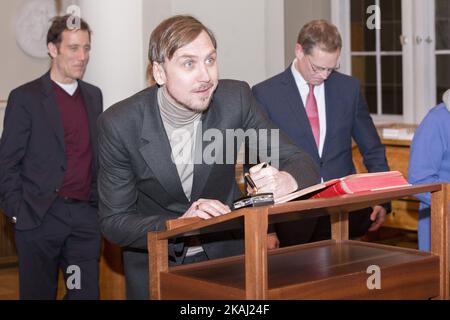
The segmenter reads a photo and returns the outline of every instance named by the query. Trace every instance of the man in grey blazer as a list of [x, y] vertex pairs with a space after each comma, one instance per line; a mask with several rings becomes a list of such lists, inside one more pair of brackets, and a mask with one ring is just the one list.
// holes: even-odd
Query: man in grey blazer
[[[236, 138], [227, 136], [230, 132], [251, 131], [260, 137], [269, 131], [272, 135], [265, 146], [263, 139], [259, 139], [257, 151], [270, 150], [272, 165], [265, 168], [259, 165], [250, 170], [260, 192], [273, 192], [276, 197], [319, 182], [318, 169], [309, 156], [300, 150], [280, 134], [279, 139], [271, 139], [279, 134], [278, 130], [259, 109], [247, 83], [231, 80], [218, 80], [216, 42], [212, 32], [192, 16], [174, 16], [162, 22], [153, 32], [150, 39], [149, 57], [154, 79], [158, 85], [148, 88], [109, 108], [99, 119], [99, 209], [101, 229], [105, 237], [124, 248], [124, 264], [128, 299], [147, 299], [149, 295], [148, 289], [148, 258], [146, 245], [148, 232], [164, 230], [166, 220], [197, 216], [206, 219], [228, 213], [233, 201], [241, 196], [235, 177], [236, 152], [239, 148], [239, 143], [230, 145]], [[169, 259], [172, 264], [188, 263], [234, 255], [243, 253], [242, 231], [211, 234], [201, 237], [197, 243], [187, 243], [174, 240], [169, 246]], [[268, 161], [267, 153], [258, 153], [260, 159]]]

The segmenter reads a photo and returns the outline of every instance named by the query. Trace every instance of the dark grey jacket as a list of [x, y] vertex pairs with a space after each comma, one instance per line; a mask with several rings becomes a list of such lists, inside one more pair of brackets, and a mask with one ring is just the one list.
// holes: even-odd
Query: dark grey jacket
[[[5, 113], [4, 128], [0, 142], [0, 204], [7, 216], [17, 218], [16, 229], [21, 230], [31, 229], [40, 225], [45, 215], [57, 196], [57, 192], [63, 181], [67, 159], [65, 151], [63, 126], [49, 72], [39, 78], [15, 89], [10, 93]], [[93, 160], [91, 192], [91, 203], [97, 205], [97, 181], [96, 177], [97, 163], [97, 129], [96, 122], [99, 115], [102, 111], [102, 94], [100, 89], [83, 81], [79, 80], [79, 87], [85, 103], [89, 127]]]
[[[113, 106], [103, 113], [99, 119], [99, 209], [101, 229], [106, 238], [118, 245], [146, 249], [147, 231], [165, 230], [165, 220], [179, 218], [198, 198], [216, 199], [231, 206], [232, 202], [241, 195], [235, 180], [236, 151], [231, 159], [235, 160], [230, 164], [209, 163], [195, 164], [191, 201], [186, 198], [175, 165], [171, 159], [171, 148], [161, 118], [157, 101], [157, 86], [144, 90]], [[220, 80], [208, 110], [202, 115], [202, 130], [217, 129], [226, 137], [226, 129], [269, 129], [275, 127], [261, 111], [252, 95], [250, 88], [246, 83], [232, 80]], [[297, 180], [300, 188], [314, 184], [319, 181], [318, 169], [309, 156], [280, 134], [279, 152], [280, 158], [280, 169], [290, 172]], [[208, 258], [216, 258], [241, 253], [243, 248], [241, 239], [230, 233], [221, 237], [217, 235], [202, 243]], [[216, 162], [223, 162], [226, 157], [225, 151], [216, 153]], [[204, 142], [202, 150], [206, 150], [209, 142]]]
[[[180, 217], [197, 198], [217, 199], [229, 205], [241, 195], [235, 180], [234, 164], [195, 164], [191, 202], [186, 198], [174, 164], [171, 159], [171, 148], [162, 122], [157, 103], [157, 87], [152, 87], [142, 91], [127, 99], [116, 104], [104, 112], [99, 119], [99, 200], [100, 222], [105, 236], [113, 242], [122, 246], [146, 247], [146, 236], [148, 231], [164, 230], [166, 220]], [[203, 131], [212, 128], [216, 128], [222, 131], [226, 129], [266, 129], [275, 127], [258, 108], [247, 83], [229, 80], [221, 80], [208, 110], [204, 113], [202, 124]], [[297, 180], [300, 188], [315, 184], [318, 180], [318, 172], [310, 157], [292, 144], [281, 133], [280, 142], [280, 169], [290, 172]]]

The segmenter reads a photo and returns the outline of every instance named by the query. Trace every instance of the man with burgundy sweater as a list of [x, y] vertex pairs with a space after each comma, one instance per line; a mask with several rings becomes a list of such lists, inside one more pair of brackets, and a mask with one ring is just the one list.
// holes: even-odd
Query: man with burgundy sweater
[[68, 16], [54, 18], [47, 35], [48, 52], [52, 60], [50, 71], [38, 79], [14, 89], [10, 94], [5, 114], [4, 129], [0, 142], [0, 203], [5, 213], [15, 225], [16, 244], [19, 259], [20, 299], [56, 299], [57, 293], [59, 268], [64, 273], [67, 290], [66, 299], [99, 299], [98, 276], [98, 261], [100, 253], [100, 233], [97, 218], [97, 144], [96, 121], [102, 110], [102, 95], [99, 89], [81, 80], [89, 60], [91, 30], [83, 19], [76, 28], [69, 26], [74, 17]]

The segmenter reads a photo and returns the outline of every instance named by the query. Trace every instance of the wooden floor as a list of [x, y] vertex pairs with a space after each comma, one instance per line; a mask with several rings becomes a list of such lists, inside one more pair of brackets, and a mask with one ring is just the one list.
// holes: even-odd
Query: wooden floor
[[[417, 235], [415, 232], [411, 232], [386, 228], [382, 228], [376, 233], [372, 233], [365, 236], [363, 240], [372, 242], [381, 243], [403, 247], [417, 249]], [[18, 270], [16, 262], [6, 261], [8, 262], [0, 263], [0, 300], [15, 300], [19, 298], [18, 281]], [[107, 286], [102, 286], [112, 292], [101, 292], [101, 297], [106, 297], [110, 299], [123, 298], [123, 296], [119, 296], [114, 292], [114, 288], [109, 289]], [[64, 282], [62, 275], [60, 274], [58, 295], [58, 299], [62, 299], [65, 293]]]
[[[19, 300], [19, 287], [18, 266], [10, 266], [4, 267], [0, 266], [0, 300]], [[64, 297], [65, 292], [64, 281], [62, 274], [60, 276], [58, 288], [58, 294], [57, 299], [60, 300]]]
[[18, 299], [19, 296], [18, 291], [18, 275], [17, 268], [13, 267], [6, 268], [0, 268], [0, 300], [5, 300]]

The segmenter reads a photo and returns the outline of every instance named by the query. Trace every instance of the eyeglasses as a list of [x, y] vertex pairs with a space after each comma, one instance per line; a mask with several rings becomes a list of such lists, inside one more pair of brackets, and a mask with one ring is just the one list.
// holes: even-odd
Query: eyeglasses
[[314, 73], [321, 73], [325, 71], [329, 74], [330, 74], [335, 71], [339, 70], [340, 66], [340, 64], [337, 66], [333, 68], [326, 68], [317, 66], [313, 64], [310, 60], [308, 55], [305, 55]]

